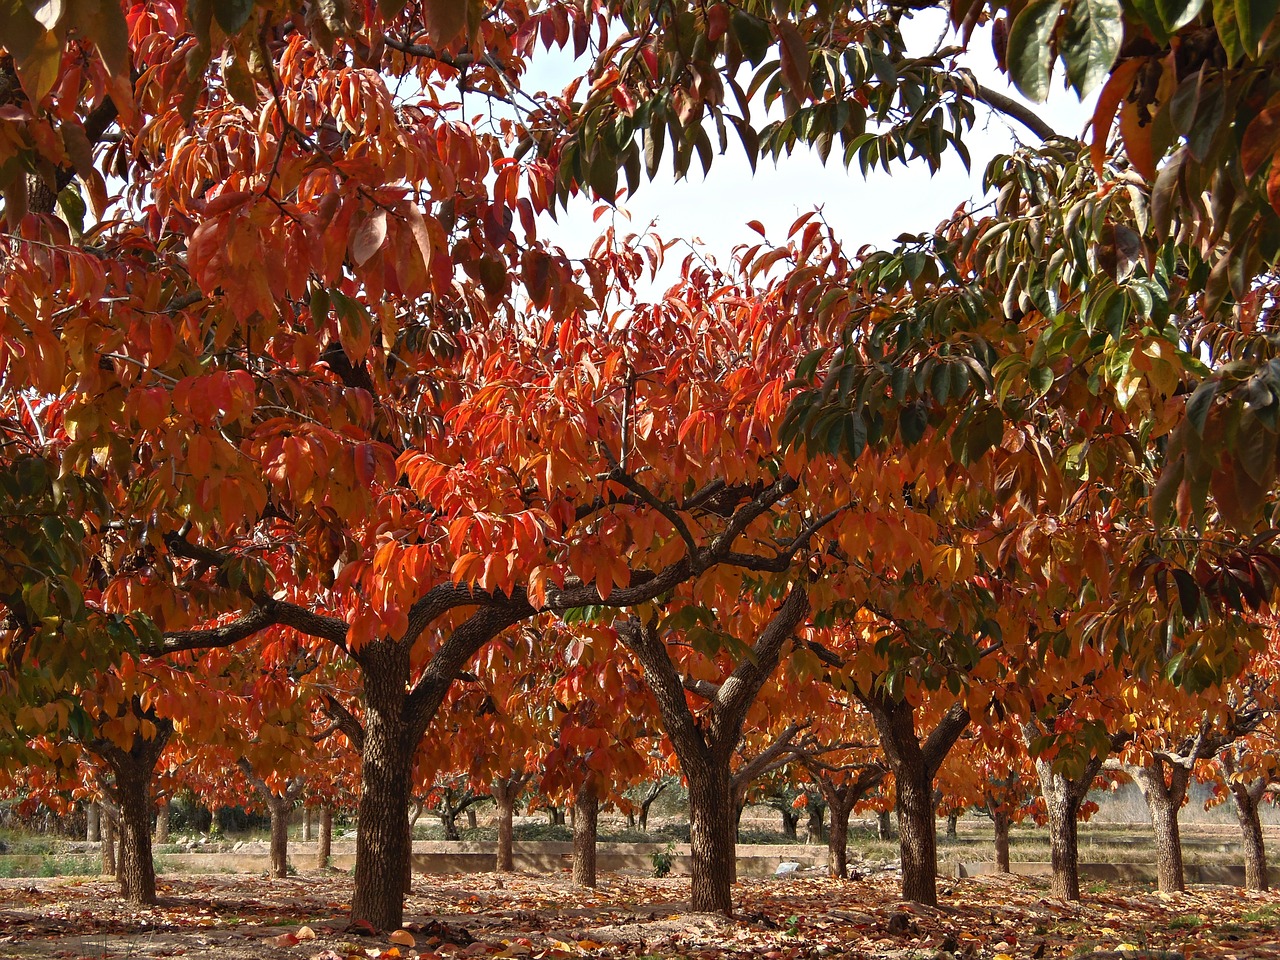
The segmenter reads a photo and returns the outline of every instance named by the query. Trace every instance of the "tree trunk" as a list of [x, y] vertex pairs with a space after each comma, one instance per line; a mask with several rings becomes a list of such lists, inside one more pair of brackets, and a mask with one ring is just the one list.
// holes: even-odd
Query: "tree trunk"
[[821, 806], [811, 803], [808, 808], [808, 814], [806, 830], [806, 843], [819, 843], [823, 841], [823, 829], [825, 809]]
[[516, 789], [510, 783], [503, 781], [495, 781], [491, 791], [495, 801], [497, 816], [497, 852], [495, 868], [498, 872], [513, 872], [513, 820]]
[[402, 925], [405, 872], [409, 854], [410, 838], [407, 812], [411, 799], [412, 760], [418, 741], [405, 715], [407, 704], [408, 654], [395, 643], [379, 641], [365, 646], [361, 658], [365, 687], [365, 726], [361, 762], [361, 791], [358, 809], [357, 847], [351, 919], [368, 921], [377, 930], [396, 930]]
[[[1051, 891], [1054, 896], [1071, 901], [1080, 901], [1078, 850], [1078, 813], [1092, 783], [1102, 768], [1105, 756], [1097, 756], [1090, 759], [1082, 772], [1075, 779], [1068, 779], [1061, 771], [1055, 771], [1051, 761], [1040, 758], [1035, 759], [1035, 766], [1049, 821], [1052, 876]], [[1029, 745], [1041, 734], [1040, 728], [1028, 723], [1024, 728], [1024, 739]]]
[[591, 888], [596, 887], [596, 851], [599, 796], [595, 785], [589, 781], [579, 787], [574, 799], [573, 856], [572, 878], [576, 885]]
[[170, 800], [166, 797], [156, 799], [155, 803], [156, 809], [154, 839], [155, 845], [166, 844], [170, 842]]
[[1010, 872], [1010, 861], [1009, 838], [1010, 820], [1008, 814], [1002, 811], [997, 811], [993, 813], [994, 831], [995, 860], [996, 872], [1006, 874]]
[[895, 768], [900, 851], [902, 863], [902, 893], [904, 899], [931, 906], [937, 906], [936, 882], [937, 868], [936, 843], [936, 822], [934, 812], [932, 783], [923, 762], [913, 763], [908, 760]]
[[270, 827], [270, 877], [283, 880], [288, 874], [288, 826], [292, 803], [283, 797], [269, 799]]
[[116, 832], [113, 817], [108, 813], [104, 811], [101, 817], [101, 848], [102, 862], [101, 873], [105, 876], [114, 876], [117, 872], [116, 843]]
[[1265, 780], [1258, 780], [1252, 784], [1233, 782], [1230, 787], [1235, 804], [1237, 817], [1241, 828], [1245, 870], [1245, 886], [1247, 890], [1264, 891], [1269, 888], [1269, 883], [1263, 835], [1259, 814], [1259, 804], [1265, 784]]
[[727, 756], [721, 763], [716, 757], [702, 767], [682, 762], [689, 786], [691, 829], [691, 907], [694, 912], [714, 912], [730, 915], [732, 911], [732, 886], [736, 878], [736, 813]]
[[310, 842], [314, 840], [313, 821], [313, 807], [304, 805], [302, 812], [302, 836], [301, 838], [303, 842]]
[[1157, 800], [1154, 804], [1149, 802], [1155, 836], [1158, 880], [1158, 888], [1162, 893], [1185, 892], [1185, 878], [1177, 809], [1165, 802]]
[[1064, 791], [1056, 796], [1046, 796], [1050, 835], [1052, 879], [1051, 889], [1054, 896], [1077, 902], [1080, 898], [1078, 854], [1078, 811], [1082, 799]]
[[132, 905], [154, 905], [156, 901], [156, 884], [151, 839], [151, 812], [150, 781], [153, 767], [137, 765], [128, 770], [122, 766], [116, 769], [116, 791], [121, 813], [119, 858], [118, 862], [121, 896]]
[[548, 822], [550, 826], [565, 825], [565, 814], [563, 810], [554, 806], [547, 808], [548, 818]]
[[1158, 889], [1163, 893], [1185, 892], [1185, 877], [1178, 819], [1180, 810], [1190, 778], [1190, 769], [1176, 764], [1169, 764], [1169, 784], [1165, 782], [1165, 762], [1154, 757], [1151, 765], [1142, 767], [1126, 764], [1123, 768], [1138, 786], [1148, 806], [1155, 839], [1158, 882]]
[[478, 828], [476, 811], [473, 807], [469, 807], [466, 811], [466, 816], [469, 829], [474, 831]]
[[653, 800], [648, 799], [642, 802], [638, 820], [638, 826], [641, 831], [648, 832], [648, 823], [650, 811]]
[[852, 809], [852, 805], [842, 809], [832, 806], [827, 842], [828, 850], [828, 863], [831, 877], [845, 880], [848, 876], [847, 846], [849, 822]]
[[782, 820], [782, 833], [784, 837], [790, 840], [796, 840], [799, 817], [794, 810], [782, 809], [780, 812]]
[[946, 823], [946, 827], [945, 836], [952, 838], [957, 837], [958, 829], [957, 831], [959, 815], [952, 813], [947, 816]]
[[877, 834], [879, 839], [883, 841], [891, 840], [895, 838], [895, 831], [892, 816], [892, 812], [888, 810], [883, 810], [878, 813], [877, 822]]
[[442, 825], [444, 834], [444, 839], [448, 841], [460, 841], [461, 839], [457, 824], [457, 812], [450, 806], [446, 806], [440, 811], [438, 815]]
[[317, 844], [317, 868], [323, 870], [328, 868], [331, 855], [332, 837], [332, 808], [326, 805], [321, 808]]
[[101, 809], [98, 803], [91, 801], [86, 806], [86, 842], [101, 842]]

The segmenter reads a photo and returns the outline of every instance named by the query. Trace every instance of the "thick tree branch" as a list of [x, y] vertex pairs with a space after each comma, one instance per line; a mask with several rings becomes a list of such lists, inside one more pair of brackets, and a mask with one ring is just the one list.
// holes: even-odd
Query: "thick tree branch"
[[999, 92], [979, 83], [975, 83], [975, 97], [997, 111], [1019, 122], [1042, 140], [1060, 138], [1059, 134], [1031, 109], [1025, 105]]

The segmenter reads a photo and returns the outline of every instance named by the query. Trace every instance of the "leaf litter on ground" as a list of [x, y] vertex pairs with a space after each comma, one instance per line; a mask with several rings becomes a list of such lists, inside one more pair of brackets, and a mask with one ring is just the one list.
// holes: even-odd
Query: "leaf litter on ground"
[[413, 960], [504, 958], [547, 960], [692, 957], [701, 960], [817, 960], [828, 957], [897, 960], [1013, 960], [1070, 957], [1280, 959], [1280, 895], [1205, 885], [1171, 898], [1118, 883], [1073, 905], [1050, 897], [1045, 880], [1007, 876], [944, 881], [937, 909], [901, 902], [892, 876], [846, 882], [812, 878], [741, 880], [734, 889], [737, 912], [733, 918], [689, 912], [687, 879], [606, 876], [595, 891], [574, 888], [566, 874], [415, 876], [403, 930], [385, 934], [348, 920], [350, 879], [330, 872], [273, 881], [251, 876], [187, 875], [161, 878], [157, 907], [132, 908], [119, 900], [109, 879], [59, 878], [0, 882], [0, 958], [143, 958], [219, 956], [235, 960]]

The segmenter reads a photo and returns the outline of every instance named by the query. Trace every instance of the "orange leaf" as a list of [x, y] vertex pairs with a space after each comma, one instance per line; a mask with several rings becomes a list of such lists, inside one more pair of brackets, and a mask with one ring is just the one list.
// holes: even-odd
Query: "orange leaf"
[[1092, 120], [1092, 142], [1090, 146], [1091, 159], [1096, 172], [1101, 176], [1106, 153], [1107, 141], [1119, 105], [1132, 88], [1135, 77], [1143, 62], [1141, 59], [1133, 59], [1124, 62], [1115, 68], [1100, 93]]

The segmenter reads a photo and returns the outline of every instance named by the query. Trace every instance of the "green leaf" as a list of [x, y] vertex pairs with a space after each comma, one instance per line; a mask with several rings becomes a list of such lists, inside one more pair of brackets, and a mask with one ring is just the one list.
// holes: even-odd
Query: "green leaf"
[[228, 36], [235, 36], [247, 22], [255, 7], [255, 0], [213, 0], [213, 14], [219, 25]]
[[924, 405], [920, 403], [914, 403], [904, 407], [899, 418], [899, 432], [906, 446], [913, 446], [922, 439], [928, 424], [927, 414]]
[[1054, 372], [1050, 366], [1040, 366], [1031, 370], [1029, 374], [1029, 381], [1039, 395], [1043, 395], [1047, 393], [1052, 386], [1055, 378]]
[[1061, 54], [1066, 64], [1067, 80], [1082, 98], [1106, 80], [1119, 52], [1124, 32], [1122, 11], [1119, 0], [1075, 0], [1068, 11], [1064, 33], [1061, 39]]
[[1203, 437], [1207, 417], [1217, 391], [1218, 381], [1214, 380], [1207, 380], [1200, 384], [1188, 400], [1186, 408], [1186, 417], [1199, 436]]
[[1031, 0], [1014, 21], [1009, 34], [1007, 59], [1009, 74], [1021, 92], [1035, 102], [1043, 102], [1048, 96], [1052, 62], [1052, 49], [1050, 42], [1063, 5], [1063, 0]]
[[764, 58], [772, 42], [772, 38], [767, 22], [740, 9], [734, 9], [731, 18], [731, 27], [744, 55], [753, 66], [758, 66]]
[[1214, 25], [1221, 44], [1227, 56], [1228, 67], [1234, 67], [1243, 57], [1245, 52], [1240, 33], [1236, 12], [1235, 0], [1213, 0], [1213, 15]]
[[1155, 6], [1162, 24], [1168, 33], [1172, 34], [1195, 18], [1203, 7], [1206, 0], [1155, 0]]
[[1251, 58], [1257, 56], [1260, 44], [1280, 9], [1280, 0], [1235, 0], [1234, 5], [1241, 46], [1245, 54]]

